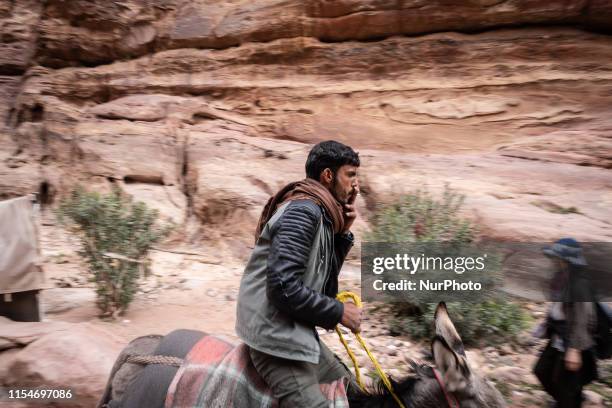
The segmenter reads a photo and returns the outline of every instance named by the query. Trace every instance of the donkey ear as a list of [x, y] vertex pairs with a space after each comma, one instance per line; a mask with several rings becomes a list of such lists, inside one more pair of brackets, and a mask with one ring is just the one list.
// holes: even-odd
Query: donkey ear
[[432, 343], [432, 352], [437, 369], [442, 373], [446, 388], [451, 392], [465, 391], [469, 387], [471, 374], [466, 357], [455, 352], [442, 337], [436, 336]]
[[445, 302], [440, 302], [437, 307], [434, 315], [435, 333], [437, 337], [443, 338], [453, 351], [458, 354], [465, 357], [465, 352], [463, 343], [453, 323], [450, 318]]
[[436, 335], [432, 343], [432, 352], [436, 366], [443, 375], [447, 389], [452, 392], [461, 391], [465, 390], [469, 385], [471, 374], [465, 352], [463, 343], [456, 329], [449, 316], [445, 303], [440, 302], [437, 307], [435, 313], [435, 331]]

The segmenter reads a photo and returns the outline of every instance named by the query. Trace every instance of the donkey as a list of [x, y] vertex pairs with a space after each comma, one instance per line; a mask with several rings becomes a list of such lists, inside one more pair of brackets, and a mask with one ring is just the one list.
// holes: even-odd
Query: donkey
[[[470, 367], [465, 352], [462, 340], [450, 318], [445, 304], [441, 302], [437, 306], [434, 317], [435, 335], [431, 343], [431, 350], [435, 364], [435, 368], [424, 364], [411, 363], [411, 374], [406, 378], [398, 382], [392, 381], [394, 391], [399, 397], [407, 408], [499, 408], [506, 407], [506, 403], [502, 395], [491, 383], [474, 372]], [[376, 389], [368, 392], [360, 392], [356, 395], [349, 395], [349, 404], [351, 408], [386, 408], [397, 407], [397, 403], [384, 386], [378, 385]]]
[[[435, 336], [430, 344], [435, 366], [412, 362], [409, 376], [399, 381], [392, 380], [393, 390], [407, 408], [500, 408], [507, 407], [504, 398], [494, 386], [471, 369], [467, 359], [462, 341], [448, 314], [445, 304], [440, 302], [434, 314]], [[120, 355], [116, 363], [98, 408], [163, 407], [167, 389], [177, 369], [171, 366], [174, 357], [164, 357], [171, 362], [155, 375], [151, 375], [135, 364], [124, 364], [130, 355], [135, 354], [141, 355], [151, 354], [161, 340], [162, 336], [146, 336], [133, 341]], [[397, 408], [398, 404], [390, 393], [381, 383], [366, 392], [352, 387], [348, 395], [350, 408]], [[199, 336], [193, 336], [193, 332], [184, 331], [175, 341], [182, 344], [182, 350], [177, 354], [184, 356]], [[174, 365], [181, 364], [178, 358]], [[135, 388], [140, 391], [131, 393]]]

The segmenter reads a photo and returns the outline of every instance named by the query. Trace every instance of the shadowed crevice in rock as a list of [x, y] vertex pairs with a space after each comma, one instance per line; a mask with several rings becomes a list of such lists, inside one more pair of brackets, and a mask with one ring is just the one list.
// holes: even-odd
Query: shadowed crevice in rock
[[161, 185], [161, 186], [165, 185], [162, 175], [143, 175], [136, 174], [132, 175], [127, 175], [123, 177], [124, 183], [128, 184], [141, 183], [146, 184]]
[[43, 181], [40, 185], [38, 192], [38, 199], [41, 205], [46, 206], [53, 204], [54, 198], [56, 192], [54, 187], [47, 181]]
[[181, 182], [181, 190], [186, 199], [185, 220], [187, 220], [194, 215], [194, 196], [197, 192], [197, 181], [198, 173], [190, 164], [190, 160], [191, 158], [189, 150], [190, 139], [189, 136], [189, 132], [184, 132], [182, 138], [179, 142], [180, 149], [179, 152], [179, 157], [180, 171], [179, 178]]

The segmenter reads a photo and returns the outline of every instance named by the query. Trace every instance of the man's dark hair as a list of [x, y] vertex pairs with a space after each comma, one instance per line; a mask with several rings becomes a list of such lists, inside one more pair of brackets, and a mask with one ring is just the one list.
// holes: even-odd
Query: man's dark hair
[[311, 149], [306, 162], [306, 175], [307, 177], [318, 181], [321, 173], [324, 169], [329, 168], [335, 175], [340, 166], [347, 165], [360, 166], [360, 161], [359, 156], [352, 148], [337, 141], [330, 140], [318, 143]]

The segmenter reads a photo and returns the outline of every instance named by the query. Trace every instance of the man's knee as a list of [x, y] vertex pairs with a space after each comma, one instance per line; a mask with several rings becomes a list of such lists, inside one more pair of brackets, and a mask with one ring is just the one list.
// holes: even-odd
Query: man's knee
[[322, 342], [320, 343], [321, 349], [319, 367], [319, 377], [321, 383], [330, 383], [343, 377], [351, 379], [353, 374], [343, 361]]
[[289, 407], [293, 408], [328, 407], [329, 403], [319, 387], [319, 380], [316, 368], [314, 364], [284, 359], [262, 353], [252, 349], [251, 348], [250, 352], [254, 367], [266, 383], [271, 389], [275, 398], [279, 399], [279, 404], [281, 408]]
[[310, 407], [319, 408], [329, 408], [329, 402], [326, 397], [322, 393], [319, 384], [312, 384], [308, 385], [302, 384], [298, 384], [298, 387], [285, 395], [278, 398], [280, 408], [312, 408]]
[[353, 373], [340, 357], [339, 357], [328, 348], [321, 341], [321, 355], [319, 363], [320, 369], [320, 382], [329, 384], [341, 378], [347, 378], [346, 391], [348, 396], [355, 396], [361, 394], [361, 389]]

